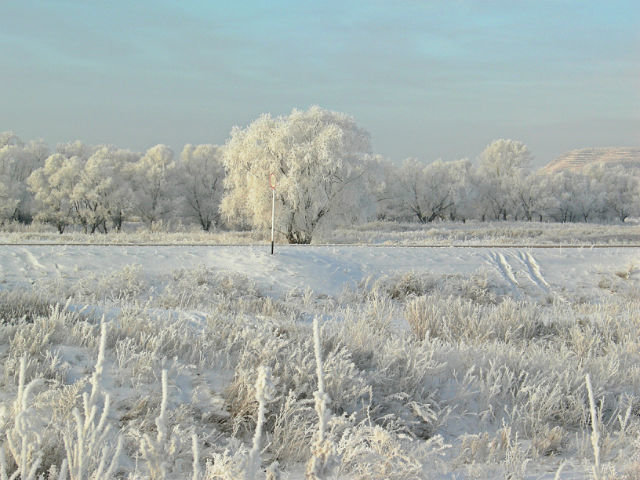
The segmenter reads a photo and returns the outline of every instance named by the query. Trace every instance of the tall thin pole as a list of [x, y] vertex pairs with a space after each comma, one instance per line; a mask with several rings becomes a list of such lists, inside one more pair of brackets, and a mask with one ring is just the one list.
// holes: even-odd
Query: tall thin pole
[[275, 212], [275, 188], [272, 188], [272, 216], [271, 237], [271, 253], [273, 256], [274, 252], [274, 234]]

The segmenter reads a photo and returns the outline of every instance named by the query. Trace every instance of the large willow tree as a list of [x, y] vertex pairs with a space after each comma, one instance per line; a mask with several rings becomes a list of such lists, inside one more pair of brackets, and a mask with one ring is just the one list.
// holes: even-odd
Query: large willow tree
[[355, 124], [351, 117], [314, 106], [306, 111], [293, 110], [289, 116], [275, 118], [267, 114], [261, 116], [244, 129], [235, 127], [224, 148], [223, 159], [227, 173], [225, 181], [227, 193], [222, 203], [222, 212], [230, 219], [242, 220], [257, 228], [269, 228], [271, 220], [271, 191], [269, 187], [269, 175], [274, 173], [276, 181], [276, 229], [284, 235], [290, 243], [310, 243], [314, 232], [320, 226], [356, 221], [364, 215], [370, 202], [364, 178], [370, 146], [369, 135]]

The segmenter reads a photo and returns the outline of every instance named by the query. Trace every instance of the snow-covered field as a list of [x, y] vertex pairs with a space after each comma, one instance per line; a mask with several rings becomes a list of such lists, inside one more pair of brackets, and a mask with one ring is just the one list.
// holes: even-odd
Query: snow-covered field
[[[71, 479], [113, 476], [127, 478], [303, 478], [306, 470], [319, 478], [531, 478], [640, 478], [640, 339], [640, 248], [578, 248], [327, 246], [278, 246], [273, 257], [266, 246], [4, 245], [0, 249], [0, 441], [5, 442], [6, 472], [26, 471], [38, 462], [37, 473], [68, 467]], [[324, 388], [319, 386], [312, 323], [317, 322]], [[268, 367], [272, 382], [257, 378], [261, 366]], [[100, 356], [101, 322], [106, 335]], [[587, 374], [592, 385], [592, 403], [588, 391]]]
[[362, 281], [410, 272], [440, 276], [458, 274], [469, 276], [474, 274], [485, 275], [494, 283], [503, 283], [513, 298], [542, 297], [553, 298], [567, 293], [589, 297], [595, 292], [601, 292], [600, 281], [616, 272], [624, 272], [640, 265], [640, 248], [497, 248], [330, 246], [278, 246], [275, 255], [270, 255], [269, 246], [57, 246], [4, 245], [0, 251], [0, 285], [5, 289], [44, 283], [74, 284], [103, 276], [113, 275], [127, 267], [135, 267], [144, 281], [155, 288], [161, 288], [177, 269], [204, 269], [221, 274], [240, 274], [255, 282], [263, 293], [278, 298], [293, 290], [310, 288], [314, 293], [336, 296], [346, 288], [356, 288]]

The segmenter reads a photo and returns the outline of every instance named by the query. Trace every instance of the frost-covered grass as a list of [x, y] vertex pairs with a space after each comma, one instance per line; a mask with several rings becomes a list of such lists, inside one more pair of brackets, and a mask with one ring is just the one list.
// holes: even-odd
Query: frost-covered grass
[[386, 222], [375, 222], [353, 227], [340, 229], [324, 233], [316, 240], [320, 243], [324, 241], [350, 244], [365, 243], [392, 245], [548, 245], [561, 244], [565, 245], [618, 244], [640, 244], [640, 226], [636, 223], [596, 224], [572, 223], [524, 222], [488, 222], [470, 221], [465, 223], [459, 222], [438, 222], [430, 224]]
[[198, 479], [293, 478], [314, 478], [383, 479], [444, 478], [640, 478], [640, 296], [633, 277], [612, 272], [601, 294], [587, 299], [566, 292], [561, 296], [511, 299], [512, 290], [500, 280], [480, 275], [408, 273], [368, 279], [334, 297], [297, 289], [281, 295], [265, 292], [248, 277], [205, 269], [179, 269], [159, 279], [147, 279], [135, 266], [71, 281], [37, 282], [32, 289], [0, 290], [0, 477], [89, 478], [136, 478]]
[[[615, 245], [640, 244], [640, 225], [636, 222], [605, 224], [529, 222], [437, 222], [429, 224], [389, 222], [378, 221], [355, 226], [319, 230], [312, 240], [314, 244], [424, 245], [442, 246], [447, 245], [473, 246], [480, 245], [595, 245]], [[152, 232], [138, 224], [127, 224], [121, 232], [112, 231], [106, 234], [86, 234], [79, 231], [71, 231], [60, 234], [51, 226], [36, 223], [29, 225], [11, 223], [0, 226], [0, 243], [50, 243], [117, 244], [220, 245], [244, 245], [268, 242], [269, 231], [229, 231], [223, 230], [207, 232], [193, 228], [183, 229], [177, 227]], [[286, 239], [281, 235], [276, 235], [277, 243], [286, 243]]]

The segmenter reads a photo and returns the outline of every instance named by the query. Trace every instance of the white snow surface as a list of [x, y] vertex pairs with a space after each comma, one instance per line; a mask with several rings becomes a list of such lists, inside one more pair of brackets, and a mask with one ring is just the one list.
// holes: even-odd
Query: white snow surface
[[597, 286], [602, 276], [628, 271], [640, 262], [640, 248], [514, 248], [325, 246], [277, 246], [275, 254], [271, 255], [268, 246], [79, 246], [66, 245], [33, 246], [3, 245], [0, 249], [0, 288], [26, 287], [39, 281], [60, 279], [70, 283], [91, 274], [109, 274], [130, 265], [138, 265], [151, 286], [178, 269], [193, 269], [203, 267], [220, 273], [239, 273], [251, 279], [268, 295], [279, 296], [297, 288], [309, 288], [317, 294], [337, 295], [346, 287], [353, 287], [363, 280], [408, 272], [441, 274], [484, 274], [510, 286], [515, 297], [527, 296], [538, 297], [568, 292], [586, 297], [601, 289]]

